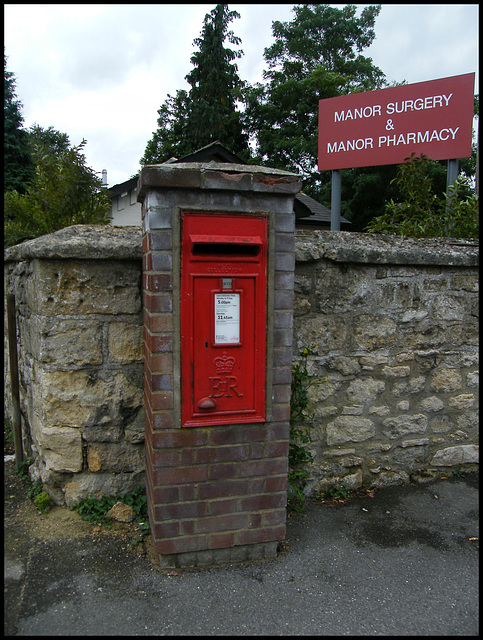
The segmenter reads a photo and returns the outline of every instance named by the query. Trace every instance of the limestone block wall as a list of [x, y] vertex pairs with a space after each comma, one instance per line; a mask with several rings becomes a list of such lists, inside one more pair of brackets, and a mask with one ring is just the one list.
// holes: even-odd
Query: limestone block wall
[[[144, 432], [140, 230], [125, 230], [121, 228], [74, 226], [51, 235], [27, 242], [7, 251], [5, 266], [5, 291], [16, 297], [21, 408], [26, 456], [34, 459], [31, 476], [42, 481], [57, 504], [69, 503], [92, 494], [101, 495], [133, 490], [144, 483]], [[7, 396], [7, 414], [10, 402]]]
[[[306, 490], [311, 494], [330, 484], [345, 482], [351, 486], [378, 486], [473, 468], [478, 459], [478, 243], [450, 240], [406, 240], [353, 233], [324, 231], [301, 233], [296, 236], [294, 358], [302, 348], [315, 342], [318, 346], [308, 360], [309, 371], [328, 381], [310, 388], [312, 418], [308, 431], [314, 460]], [[141, 295], [142, 243], [141, 228], [74, 226], [5, 251], [5, 293], [16, 294], [22, 428], [26, 455], [34, 458], [33, 472], [59, 505], [92, 494], [113, 494], [131, 490], [144, 483], [143, 324]], [[11, 411], [8, 352], [5, 347], [5, 409], [8, 418]]]
[[308, 357], [308, 372], [328, 381], [311, 386], [309, 411], [313, 416], [308, 430], [313, 461], [306, 493], [316, 493], [331, 484], [346, 484], [352, 487], [384, 485], [428, 478], [454, 470], [472, 468], [478, 460], [478, 244], [462, 240], [405, 240], [387, 236], [338, 232], [314, 232], [296, 237], [296, 257], [294, 353], [315, 343], [314, 354]]

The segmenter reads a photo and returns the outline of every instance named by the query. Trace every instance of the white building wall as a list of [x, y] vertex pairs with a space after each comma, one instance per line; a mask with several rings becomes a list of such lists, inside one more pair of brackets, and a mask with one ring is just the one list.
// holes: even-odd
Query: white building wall
[[141, 226], [141, 204], [137, 202], [137, 189], [124, 192], [119, 195], [112, 198], [112, 207], [111, 212], [112, 218], [110, 224], [117, 226]]

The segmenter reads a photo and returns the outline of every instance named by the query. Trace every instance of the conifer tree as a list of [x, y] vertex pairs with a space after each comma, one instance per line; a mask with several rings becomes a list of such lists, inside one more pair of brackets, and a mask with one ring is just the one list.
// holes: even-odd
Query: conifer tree
[[28, 135], [22, 126], [24, 121], [21, 111], [22, 104], [16, 96], [15, 87], [16, 83], [13, 72], [7, 71], [7, 58], [4, 51], [4, 192], [15, 190], [19, 193], [25, 193], [28, 184], [34, 174], [34, 164], [29, 150]]
[[199, 48], [190, 59], [195, 68], [185, 77], [191, 87], [189, 91], [178, 90], [175, 97], [169, 95], [158, 111], [158, 128], [147, 145], [141, 164], [152, 164], [166, 161], [171, 157], [181, 157], [216, 140], [220, 141], [237, 154], [248, 154], [248, 140], [243, 131], [240, 114], [236, 109], [236, 102], [243, 84], [238, 75], [238, 69], [234, 60], [242, 56], [244, 52], [226, 47], [225, 42], [238, 46], [242, 41], [229, 29], [230, 21], [240, 17], [236, 11], [230, 11], [226, 4], [219, 4], [205, 17], [200, 37], [194, 40], [194, 45]]

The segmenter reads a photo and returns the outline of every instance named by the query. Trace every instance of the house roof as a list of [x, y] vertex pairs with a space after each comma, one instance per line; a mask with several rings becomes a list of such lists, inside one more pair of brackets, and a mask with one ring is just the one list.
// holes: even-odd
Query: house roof
[[[295, 195], [294, 206], [294, 213], [298, 222], [314, 226], [330, 224], [331, 220], [331, 211], [314, 199], [302, 192]], [[248, 164], [247, 162], [229, 150], [218, 140], [199, 149], [192, 153], [178, 159], [172, 158], [166, 162], [172, 163], [199, 162], [207, 162], [212, 161], [225, 163], [242, 164]], [[137, 178], [133, 178], [125, 182], [114, 186], [109, 191], [112, 197], [136, 188], [137, 184]], [[352, 223], [341, 215], [340, 224], [346, 226]]]
[[217, 162], [239, 164], [247, 164], [247, 162], [233, 153], [228, 149], [218, 140], [203, 147], [192, 153], [175, 160], [174, 163], [195, 162], [205, 162], [213, 160]]
[[134, 177], [122, 183], [120, 183], [108, 189], [111, 198], [121, 194], [121, 193], [133, 190], [137, 187], [138, 177]]

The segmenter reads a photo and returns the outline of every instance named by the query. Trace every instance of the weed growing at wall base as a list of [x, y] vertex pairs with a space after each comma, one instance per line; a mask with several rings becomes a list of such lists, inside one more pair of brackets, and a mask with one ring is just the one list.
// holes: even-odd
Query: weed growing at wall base
[[290, 435], [288, 460], [289, 464], [288, 481], [288, 502], [290, 507], [298, 511], [303, 509], [305, 502], [304, 489], [309, 473], [304, 465], [313, 461], [312, 455], [306, 447], [310, 440], [307, 431], [307, 423], [311, 421], [311, 416], [307, 413], [308, 401], [308, 391], [311, 386], [326, 381], [326, 378], [318, 381], [317, 376], [310, 374], [307, 369], [307, 362], [308, 356], [314, 354], [318, 345], [314, 343], [302, 349], [300, 356], [301, 360], [292, 367], [291, 403], [290, 420]]
[[99, 498], [92, 496], [85, 498], [70, 506], [70, 510], [74, 510], [78, 512], [82, 519], [97, 524], [102, 524], [106, 527], [110, 526], [106, 516], [109, 510], [119, 501], [124, 504], [132, 507], [135, 517], [138, 522], [139, 529], [144, 536], [149, 530], [149, 522], [147, 510], [147, 500], [145, 491], [142, 487], [138, 487], [135, 491], [117, 496], [103, 496]]

